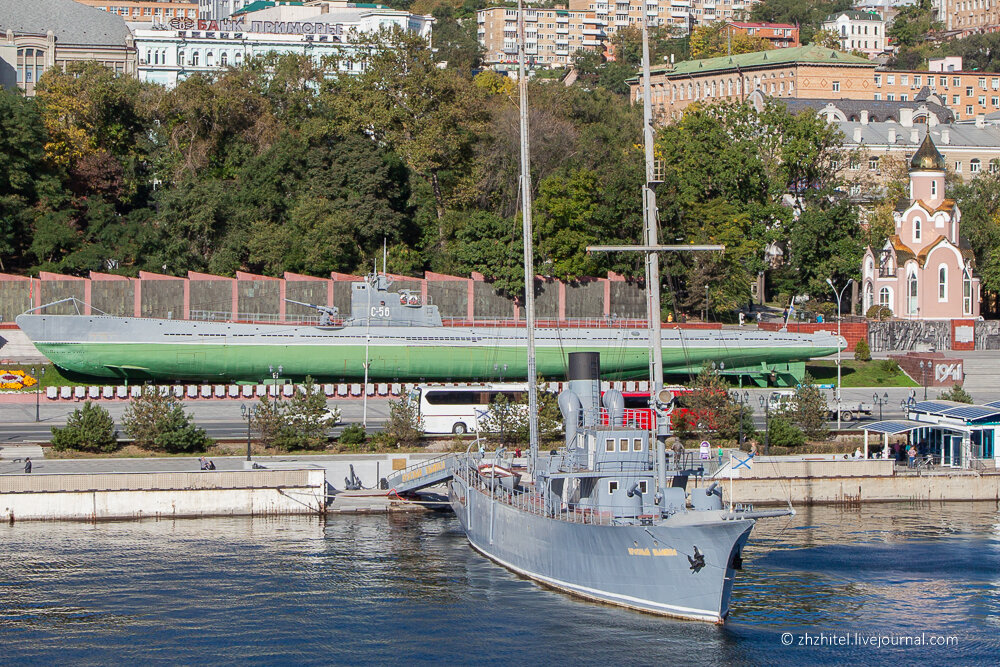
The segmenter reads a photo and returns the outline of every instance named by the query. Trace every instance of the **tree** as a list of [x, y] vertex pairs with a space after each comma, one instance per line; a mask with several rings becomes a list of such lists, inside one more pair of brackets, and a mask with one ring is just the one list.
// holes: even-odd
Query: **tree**
[[800, 29], [800, 41], [805, 44], [814, 41], [813, 36], [827, 16], [834, 13], [852, 9], [854, 3], [850, 0], [765, 0], [754, 5], [751, 11], [751, 20], [758, 21], [784, 23], [798, 25]]
[[483, 51], [477, 37], [477, 22], [473, 20], [462, 21], [458, 19], [454, 8], [446, 4], [441, 4], [434, 8], [432, 14], [435, 19], [433, 41], [436, 52], [435, 59], [465, 76], [469, 76], [481, 66]]
[[840, 37], [834, 29], [823, 29], [815, 32], [812, 37], [810, 43], [819, 45], [831, 49], [840, 51], [841, 47], [841, 41]]
[[814, 439], [824, 439], [829, 435], [826, 427], [829, 411], [826, 398], [815, 384], [812, 378], [807, 372], [801, 383], [796, 389], [794, 399], [795, 408], [793, 418], [796, 425], [800, 427], [807, 437]]
[[803, 445], [806, 440], [805, 433], [784, 417], [777, 416], [771, 417], [768, 423], [768, 437], [770, 446], [794, 448]]
[[717, 21], [710, 24], [696, 27], [691, 33], [690, 42], [690, 51], [692, 59], [700, 59], [770, 50], [774, 47], [770, 41], [762, 37], [740, 32], [731, 33], [727, 21]]
[[118, 446], [114, 422], [106, 409], [87, 400], [82, 407], [75, 410], [69, 417], [65, 427], [52, 427], [52, 444], [55, 451], [75, 450], [89, 452], [113, 452]]
[[[471, 155], [471, 148], [480, 126], [485, 120], [483, 100], [478, 88], [467, 85], [467, 80], [453, 70], [437, 68], [424, 39], [397, 29], [379, 34], [371, 48], [361, 54], [362, 73], [354, 77], [346, 77], [329, 99], [330, 104], [339, 106], [351, 129], [358, 130], [395, 147], [411, 169], [431, 185], [437, 220], [443, 218], [449, 197], [443, 182], [446, 173], [458, 169]], [[438, 242], [443, 246], [444, 238], [443, 227], [438, 226]]]
[[675, 432], [682, 438], [689, 437], [694, 432], [704, 435], [712, 434], [726, 440], [736, 440], [739, 434], [741, 421], [744, 425], [743, 432], [745, 437], [752, 437], [753, 432], [750, 408], [740, 404], [730, 395], [728, 386], [717, 372], [706, 366], [693, 381], [691, 393], [684, 395], [680, 404], [682, 412], [675, 411], [672, 422]]
[[331, 421], [336, 422], [339, 418], [339, 411], [334, 412], [332, 420], [327, 416], [326, 399], [311, 377], [307, 376], [303, 383], [299, 385], [289, 400], [284, 400], [279, 396], [272, 397], [262, 396], [258, 402], [256, 413], [252, 420], [253, 427], [258, 430], [263, 445], [285, 451], [308, 450], [322, 449], [328, 441], [327, 432]]
[[915, 4], [901, 7], [893, 21], [887, 28], [887, 34], [894, 46], [912, 47], [926, 39], [930, 32], [942, 29], [942, 24], [933, 20], [933, 12], [931, 0], [920, 0]]
[[389, 417], [383, 433], [387, 442], [396, 447], [409, 448], [418, 444], [423, 436], [423, 421], [419, 413], [419, 405], [405, 397], [389, 403]]
[[204, 430], [195, 424], [192, 415], [184, 412], [183, 407], [171, 394], [163, 392], [157, 386], [143, 386], [139, 395], [133, 395], [123, 415], [122, 424], [126, 433], [136, 446], [145, 449], [179, 453], [204, 451], [211, 441]]
[[956, 384], [948, 390], [944, 391], [939, 394], [940, 399], [970, 404], [974, 403], [973, 397], [965, 390], [961, 384]]

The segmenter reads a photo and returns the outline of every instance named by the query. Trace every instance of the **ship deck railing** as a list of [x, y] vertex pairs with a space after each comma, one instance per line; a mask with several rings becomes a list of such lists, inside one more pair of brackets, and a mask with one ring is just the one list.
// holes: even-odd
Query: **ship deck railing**
[[557, 511], [547, 508], [543, 496], [534, 490], [509, 490], [501, 486], [500, 478], [492, 479], [488, 476], [481, 475], [478, 470], [461, 464], [453, 469], [453, 475], [463, 480], [469, 489], [492, 497], [497, 501], [522, 511], [556, 520], [579, 524], [611, 526], [633, 524], [637, 521], [651, 521], [656, 519], [644, 513], [644, 508], [633, 506], [603, 506], [598, 509], [571, 504], [563, 504]]

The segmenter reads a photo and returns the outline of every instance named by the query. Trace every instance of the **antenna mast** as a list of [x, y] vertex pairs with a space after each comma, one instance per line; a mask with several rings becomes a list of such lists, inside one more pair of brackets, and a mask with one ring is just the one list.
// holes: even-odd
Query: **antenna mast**
[[524, 300], [527, 340], [527, 372], [529, 407], [529, 444], [531, 455], [532, 475], [536, 469], [538, 450], [538, 429], [537, 382], [534, 331], [535, 324], [533, 256], [532, 237], [530, 158], [527, 88], [525, 22], [523, 0], [518, 0], [518, 50], [519, 72], [518, 78], [520, 123], [520, 155], [521, 171], [520, 180], [524, 257], [525, 296]]

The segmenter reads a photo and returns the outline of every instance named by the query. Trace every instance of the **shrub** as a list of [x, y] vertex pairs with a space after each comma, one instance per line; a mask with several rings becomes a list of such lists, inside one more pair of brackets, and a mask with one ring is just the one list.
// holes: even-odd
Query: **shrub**
[[939, 394], [940, 399], [953, 401], [970, 404], [974, 403], [972, 396], [963, 388], [961, 384], [956, 384], [950, 389]]
[[366, 430], [359, 424], [351, 424], [343, 430], [338, 440], [341, 445], [350, 446], [357, 446], [363, 444], [367, 438]]
[[[272, 398], [265, 395], [260, 399], [252, 423], [257, 430], [264, 445], [286, 451], [319, 449], [326, 446], [328, 425], [324, 420], [326, 413], [326, 400], [313, 381], [311, 377], [307, 377], [294, 393], [290, 400], [283, 400], [280, 396]], [[335, 410], [333, 422], [340, 416]]]
[[871, 353], [869, 345], [866, 340], [862, 339], [856, 345], [854, 353], [854, 359], [857, 361], [866, 362], [871, 361]]
[[68, 449], [91, 452], [112, 452], [118, 447], [117, 434], [112, 418], [106, 409], [87, 401], [82, 407], [75, 410], [70, 416], [65, 427], [61, 428], [57, 427], [52, 428], [52, 444], [54, 449], [58, 451], [64, 451]]
[[890, 308], [880, 305], [872, 305], [865, 314], [865, 317], [869, 319], [884, 320], [892, 318], [892, 312]]
[[886, 373], [893, 374], [898, 373], [900, 369], [897, 362], [893, 360], [889, 359], [879, 361], [879, 367], [881, 371]]
[[171, 395], [162, 393], [155, 387], [145, 386], [138, 396], [133, 396], [123, 416], [122, 421], [125, 431], [137, 446], [142, 448], [173, 453], [187, 453], [203, 451], [212, 441], [207, 435], [205, 431], [194, 423], [192, 415], [185, 413], [182, 406]]
[[806, 439], [805, 434], [797, 427], [789, 421], [782, 417], [772, 417], [769, 422], [769, 444], [776, 447], [798, 447], [804, 444]]

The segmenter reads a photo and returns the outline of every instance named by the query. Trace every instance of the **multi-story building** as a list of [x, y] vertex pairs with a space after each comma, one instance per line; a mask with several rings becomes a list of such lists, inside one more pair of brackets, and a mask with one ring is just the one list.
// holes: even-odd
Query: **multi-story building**
[[941, 98], [944, 104], [953, 111], [957, 120], [973, 120], [979, 115], [1000, 111], [1000, 73], [956, 71], [876, 71], [874, 77], [872, 92], [875, 100], [902, 101], [912, 99], [925, 87]]
[[198, 3], [199, 18], [213, 20], [217, 20], [227, 18], [248, 5], [258, 4], [258, 0], [194, 0]]
[[791, 24], [745, 22], [738, 21], [728, 21], [726, 26], [730, 35], [743, 34], [768, 40], [773, 48], [787, 48], [800, 46], [799, 35], [799, 28]]
[[76, 0], [76, 1], [120, 16], [128, 22], [138, 22], [161, 23], [168, 21], [174, 18], [188, 18], [195, 19], [198, 15], [198, 5], [197, 0]]
[[876, 12], [858, 11], [844, 11], [828, 16], [821, 25], [822, 29], [836, 33], [840, 40], [840, 46], [843, 51], [864, 53], [870, 57], [880, 55], [885, 50], [887, 43], [885, 30], [887, 25], [881, 15]]
[[318, 62], [333, 60], [341, 72], [359, 73], [361, 65], [353, 53], [367, 48], [366, 36], [394, 26], [430, 40], [433, 18], [375, 5], [357, 6], [343, 2], [331, 2], [318, 5], [274, 5], [255, 11], [241, 11], [229, 19], [196, 19], [190, 26], [161, 29], [135, 30], [135, 42], [139, 57], [138, 74], [140, 79], [171, 87], [194, 73], [219, 71], [230, 66], [238, 66], [256, 57], [271, 54], [298, 54], [311, 56]]
[[65, 70], [70, 63], [78, 61], [95, 61], [122, 75], [134, 75], [136, 70], [136, 51], [131, 33], [122, 18], [70, 0], [32, 0], [26, 3], [0, 2], [0, 85], [20, 89], [28, 96], [34, 95], [36, 83], [46, 70], [55, 67]]
[[[755, 90], [767, 96], [782, 98], [829, 98], [850, 97], [872, 100], [872, 79], [876, 64], [865, 58], [811, 44], [806, 46], [680, 62], [676, 65], [652, 70], [651, 91], [654, 112], [661, 122], [677, 117], [684, 108], [695, 102], [709, 103], [722, 100], [730, 101], [745, 100]], [[638, 77], [630, 80], [632, 100], [641, 101], [642, 87]]]
[[[596, 50], [602, 53], [608, 53], [609, 37], [607, 22], [597, 17], [596, 12], [562, 9], [525, 9], [525, 47], [527, 58], [536, 66], [564, 66], [573, 62], [573, 55], [580, 49]], [[485, 51], [484, 57], [488, 64], [515, 63], [517, 58], [518, 9], [506, 7], [492, 7], [477, 12], [478, 38]]]
[[[561, 8], [525, 8], [527, 54], [534, 65], [555, 66], [572, 64], [574, 52], [580, 49], [597, 49], [610, 59], [615, 58], [610, 46], [612, 35], [619, 29], [639, 25], [644, 16], [649, 20], [649, 25], [671, 28], [678, 36], [687, 34], [692, 27], [717, 21], [747, 18], [752, 6], [762, 0], [569, 0], [568, 6]], [[477, 11], [478, 38], [485, 51], [485, 59], [490, 65], [516, 62], [517, 8], [497, 6]]]
[[996, 0], [939, 0], [938, 21], [944, 24], [945, 30], [954, 36], [965, 36], [970, 34], [986, 32], [994, 32], [1000, 29], [1000, 7]]

